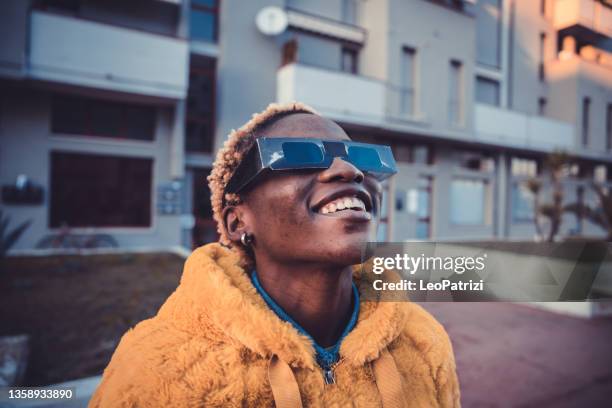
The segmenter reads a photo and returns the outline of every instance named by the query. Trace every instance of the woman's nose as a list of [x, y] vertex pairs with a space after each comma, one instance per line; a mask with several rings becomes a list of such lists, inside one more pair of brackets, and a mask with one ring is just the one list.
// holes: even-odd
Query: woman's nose
[[349, 162], [337, 157], [336, 157], [329, 168], [319, 173], [318, 178], [319, 182], [332, 182], [337, 181], [362, 183], [364, 179], [364, 174], [359, 169]]

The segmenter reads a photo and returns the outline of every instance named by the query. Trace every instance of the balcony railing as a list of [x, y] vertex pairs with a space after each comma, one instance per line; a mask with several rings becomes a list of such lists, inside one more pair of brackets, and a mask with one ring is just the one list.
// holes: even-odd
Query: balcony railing
[[[300, 101], [310, 105], [324, 115], [339, 121], [366, 126], [370, 125], [397, 130], [414, 131], [416, 125], [419, 129], [426, 129], [428, 134], [444, 137], [453, 137], [469, 142], [476, 142], [535, 150], [551, 151], [556, 148], [570, 150], [575, 146], [573, 124], [530, 115], [482, 104], [475, 104], [474, 114], [466, 105], [462, 107], [459, 101], [450, 101], [448, 107], [448, 117], [441, 121], [447, 126], [433, 127], [424, 119], [427, 115], [419, 109], [419, 102], [413, 88], [397, 87], [378, 80], [338, 71], [328, 70], [296, 63], [292, 63], [281, 68], [277, 74], [277, 102]], [[456, 133], [457, 126], [467, 126], [466, 123], [472, 123], [471, 114], [475, 115], [475, 132], [471, 127], [463, 133]], [[445, 111], [440, 104], [437, 112]]]
[[176, 38], [94, 22], [73, 17], [38, 11], [32, 11], [31, 18], [30, 52], [28, 74], [32, 78], [81, 86], [174, 99], [184, 98], [187, 90], [187, 73], [188, 47], [186, 41]]
[[608, 36], [612, 36], [612, 7], [595, 0], [556, 0], [554, 11], [554, 25], [556, 29], [561, 29], [576, 25], [581, 25]]
[[379, 124], [383, 122], [385, 117], [386, 95], [386, 87], [383, 82], [368, 78], [339, 71], [328, 70], [294, 63], [282, 67], [277, 73], [277, 100], [281, 102], [300, 101], [310, 105], [322, 113], [340, 120], [345, 119], [366, 124]]
[[510, 147], [525, 148], [533, 148], [548, 151], [558, 149], [571, 150], [575, 145], [574, 133], [575, 129], [572, 124], [537, 116], [528, 115], [518, 112], [483, 104], [475, 104], [475, 119], [476, 137], [478, 141], [503, 145]]

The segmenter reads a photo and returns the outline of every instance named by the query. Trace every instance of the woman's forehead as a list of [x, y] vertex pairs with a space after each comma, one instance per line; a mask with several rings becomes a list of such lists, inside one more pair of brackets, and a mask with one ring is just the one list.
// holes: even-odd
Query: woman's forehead
[[281, 137], [312, 138], [340, 140], [351, 140], [340, 126], [331, 120], [317, 115], [306, 113], [295, 113], [281, 118], [270, 125], [265, 127], [258, 132], [258, 137]]

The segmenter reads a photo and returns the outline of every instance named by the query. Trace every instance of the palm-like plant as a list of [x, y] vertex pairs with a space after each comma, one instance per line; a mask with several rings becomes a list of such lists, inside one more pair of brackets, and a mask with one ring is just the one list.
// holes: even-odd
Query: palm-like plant
[[544, 237], [542, 217], [548, 219], [550, 226], [546, 238], [547, 242], [552, 242], [558, 233], [561, 225], [565, 209], [563, 205], [564, 195], [562, 181], [565, 169], [570, 160], [566, 152], [558, 151], [549, 155], [545, 163], [545, 166], [549, 173], [552, 191], [552, 201], [542, 203], [540, 198], [542, 187], [542, 182], [534, 178], [528, 179], [525, 185], [527, 189], [532, 193], [534, 201], [534, 221], [537, 237]]
[[566, 211], [576, 214], [576, 216], [585, 218], [594, 224], [599, 226], [607, 232], [607, 241], [612, 242], [612, 193], [610, 189], [598, 184], [594, 183], [591, 186], [595, 192], [598, 198], [599, 206], [593, 207], [583, 203], [574, 203], [570, 204], [565, 207]]

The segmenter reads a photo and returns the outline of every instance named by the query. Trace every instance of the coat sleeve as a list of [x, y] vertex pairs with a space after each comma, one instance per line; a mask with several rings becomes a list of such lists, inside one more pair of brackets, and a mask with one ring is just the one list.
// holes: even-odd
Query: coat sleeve
[[456, 368], [455, 360], [451, 342], [446, 333], [444, 335], [443, 358], [439, 365], [435, 376], [435, 380], [437, 393], [437, 398], [440, 406], [446, 408], [448, 407], [457, 408], [461, 406], [460, 401], [460, 394], [459, 383]]
[[155, 396], [154, 388], [159, 385], [155, 375], [137, 348], [139, 326], [127, 332], [122, 338], [103, 374], [101, 382], [87, 405], [91, 408], [152, 406], [151, 398]]
[[409, 302], [407, 306], [410, 311], [408, 327], [405, 333], [410, 343], [421, 353], [425, 363], [428, 367], [427, 371], [431, 376], [432, 395], [430, 404], [445, 408], [457, 408], [461, 406], [460, 399], [460, 389], [452, 343], [444, 327], [428, 312], [418, 305]]
[[[123, 336], [103, 374], [102, 380], [89, 403], [89, 408], [129, 407], [185, 406], [189, 404], [184, 399], [188, 394], [184, 391], [190, 386], [182, 380], [191, 365], [190, 353], [178, 354], [177, 350], [189, 350], [189, 339], [185, 334], [173, 329], [156, 317], [141, 322]], [[196, 386], [197, 391], [205, 392], [203, 383], [201, 390]]]
[[124, 334], [108, 365], [104, 371], [102, 380], [88, 404], [89, 408], [158, 407], [222, 406], [236, 406], [231, 401], [239, 401], [242, 396], [242, 384], [227, 376], [225, 371], [218, 359], [219, 354], [213, 345], [184, 331], [178, 329], [157, 316], [140, 323], [133, 329]]

